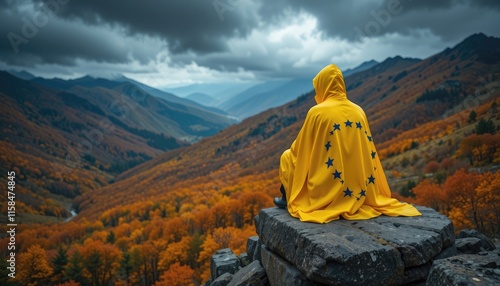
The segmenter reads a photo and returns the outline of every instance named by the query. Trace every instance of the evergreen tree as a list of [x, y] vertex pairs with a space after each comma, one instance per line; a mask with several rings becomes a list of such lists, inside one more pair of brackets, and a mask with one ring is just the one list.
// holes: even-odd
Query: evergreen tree
[[121, 273], [124, 277], [126, 279], [127, 285], [130, 284], [130, 276], [133, 270], [133, 263], [131, 254], [128, 252], [124, 252], [121, 260], [120, 261], [120, 269]]
[[144, 262], [143, 256], [137, 247], [134, 247], [130, 254], [131, 260], [132, 269], [132, 273], [136, 273], [138, 278], [141, 280], [145, 281], [147, 279], [142, 271], [142, 266]]
[[84, 271], [83, 264], [83, 258], [79, 252], [75, 251], [71, 256], [65, 268], [64, 273], [64, 280], [73, 280], [83, 285], [87, 285], [88, 283], [87, 279], [84, 277], [83, 272]]
[[92, 285], [98, 285], [99, 283], [99, 270], [100, 270], [102, 266], [102, 262], [101, 257], [98, 251], [94, 251], [84, 260], [86, 268], [92, 276]]
[[111, 232], [107, 235], [106, 241], [107, 243], [114, 244], [116, 240], [116, 237], [114, 232], [113, 231], [109, 231]]
[[475, 129], [474, 132], [479, 135], [485, 134], [487, 133], [494, 134], [495, 132], [495, 125], [491, 119], [486, 120], [483, 118], [481, 118], [479, 122], [475, 125]]
[[9, 269], [8, 270], [9, 264], [7, 261], [7, 260], [9, 256], [6, 257], [2, 255], [0, 257], [0, 285], [10, 286], [11, 285], [16, 285], [16, 278], [12, 278], [7, 275], [10, 273], [11, 273]]
[[411, 191], [416, 185], [416, 184], [413, 180], [409, 180], [406, 185], [403, 186], [400, 191], [400, 194], [405, 197], [415, 197], [414, 193]]
[[497, 111], [498, 105], [495, 100], [491, 105], [490, 108], [491, 109], [493, 113], [496, 113]]
[[473, 110], [472, 110], [469, 115], [468, 122], [470, 123], [475, 122], [477, 117], [477, 113]]
[[52, 262], [54, 271], [54, 275], [56, 279], [56, 280], [60, 281], [63, 275], [63, 272], [65, 268], [68, 263], [68, 258], [67, 251], [64, 247], [59, 247], [56, 255], [51, 262]]
[[200, 235], [198, 232], [194, 232], [193, 238], [190, 242], [189, 253], [188, 255], [189, 259], [189, 263], [188, 263], [191, 268], [196, 268], [199, 266], [198, 263], [199, 253], [201, 252], [203, 241], [204, 243], [204, 236]]

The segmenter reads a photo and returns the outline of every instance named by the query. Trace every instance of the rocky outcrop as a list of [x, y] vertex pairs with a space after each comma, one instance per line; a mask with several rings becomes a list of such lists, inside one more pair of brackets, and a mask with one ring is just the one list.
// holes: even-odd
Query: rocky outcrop
[[469, 254], [457, 256], [435, 261], [427, 280], [426, 286], [445, 286], [462, 285], [466, 286], [471, 285], [476, 285], [493, 286], [500, 285], [500, 257], [498, 252], [481, 252], [476, 255]]
[[434, 261], [430, 272], [426, 282], [427, 286], [479, 285], [500, 285], [500, 253], [493, 242], [489, 238], [475, 230], [467, 229], [459, 233], [455, 242], [459, 255], [441, 260]]
[[211, 258], [210, 266], [211, 274], [212, 279], [216, 279], [220, 276], [226, 273], [233, 274], [237, 272], [240, 268], [241, 264], [240, 259], [228, 248], [222, 249], [216, 252]]
[[359, 221], [338, 220], [327, 224], [304, 223], [292, 217], [284, 210], [276, 208], [263, 209], [255, 219], [258, 236], [250, 237], [247, 241], [247, 253], [237, 256], [228, 249], [218, 251], [211, 259], [212, 283], [207, 281], [206, 286], [245, 285], [249, 286], [284, 285], [312, 286], [317, 285], [425, 285], [476, 285], [471, 283], [482, 285], [499, 285], [497, 278], [500, 274], [499, 251], [486, 251], [495, 249], [495, 245], [485, 236], [473, 230], [463, 230], [456, 240], [452, 223], [447, 217], [427, 207], [417, 207], [423, 215], [418, 217], [395, 217], [381, 216], [374, 219]]
[[[305, 223], [293, 218], [284, 210], [276, 208], [262, 209], [256, 219], [257, 232], [261, 241], [266, 247], [262, 251], [263, 258], [262, 262], [269, 276], [271, 285], [284, 285], [279, 281], [273, 281], [269, 273], [277, 270], [295, 273], [299, 271], [302, 275], [297, 274], [298, 279], [304, 280], [304, 285], [315, 285], [314, 283], [330, 285], [402, 285], [413, 282], [426, 280], [433, 260], [454, 255], [456, 251], [454, 243], [455, 237], [452, 223], [448, 218], [429, 208], [419, 207], [422, 217], [395, 217], [381, 216], [374, 219], [359, 221], [340, 220], [325, 224]], [[286, 267], [282, 260], [287, 261], [290, 267]]]
[[482, 241], [478, 238], [472, 237], [468, 237], [466, 238], [456, 239], [455, 245], [456, 243], [457, 252], [461, 254], [475, 254], [481, 252], [482, 248]]
[[212, 282], [210, 282], [205, 285], [216, 286], [226, 286], [231, 282], [233, 278], [233, 274], [226, 272], [218, 277]]
[[265, 286], [269, 285], [269, 284], [266, 272], [260, 263], [256, 260], [251, 263], [243, 268], [234, 275], [231, 281], [227, 286], [250, 286], [248, 285], [257, 286]]
[[[457, 240], [460, 240], [465, 239], [468, 241], [474, 241], [474, 239], [479, 241], [480, 247], [483, 251], [491, 251], [496, 249], [496, 247], [494, 244], [488, 237], [481, 233], [475, 230], [470, 229], [466, 229], [461, 231], [460, 232], [457, 236]], [[479, 252], [474, 252], [477, 253]]]
[[291, 263], [277, 255], [264, 246], [261, 253], [262, 254], [261, 261], [267, 273], [269, 281], [271, 282], [271, 285], [285, 285], [304, 286], [308, 286], [321, 285], [311, 281]]

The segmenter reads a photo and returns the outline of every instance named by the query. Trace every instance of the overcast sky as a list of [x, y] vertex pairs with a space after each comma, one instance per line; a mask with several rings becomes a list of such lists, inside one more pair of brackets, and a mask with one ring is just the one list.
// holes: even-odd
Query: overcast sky
[[380, 61], [396, 55], [424, 58], [455, 45], [471, 34], [481, 32], [489, 36], [500, 37], [500, 1], [496, 0], [358, 0], [267, 0], [150, 0], [146, 1], [128, 0], [0, 0], [0, 69], [26, 70], [38, 76], [49, 77], [74, 78], [88, 74], [96, 76], [107, 77], [122, 74], [150, 85], [160, 87], [193, 83], [260, 80], [288, 77], [312, 77], [327, 63], [336, 63], [342, 69], [351, 68], [371, 59]]

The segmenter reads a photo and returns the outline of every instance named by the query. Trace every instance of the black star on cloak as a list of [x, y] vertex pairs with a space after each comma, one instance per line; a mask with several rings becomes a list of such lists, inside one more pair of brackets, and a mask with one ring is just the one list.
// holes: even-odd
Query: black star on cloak
[[371, 143], [372, 141], [372, 136], [367, 136], [368, 139]]
[[374, 159], [376, 154], [376, 152], [372, 151], [371, 154], [372, 159]]
[[338, 172], [337, 168], [334, 173], [331, 174], [334, 176], [334, 179], [339, 178], [337, 179], [341, 179], [341, 176], [340, 176], [342, 172]]
[[360, 197], [366, 196], [366, 190], [361, 190], [359, 196], [360, 194]]
[[328, 151], [331, 146], [330, 141], [329, 141], [324, 145], [327, 151]]
[[335, 132], [335, 130], [340, 130], [340, 124], [336, 124], [336, 122], [333, 126]]
[[332, 159], [329, 157], [328, 156], [328, 161], [324, 163], [327, 164], [327, 168], [330, 168], [328, 167], [333, 166], [333, 163], [334, 159]]
[[348, 119], [345, 123], [344, 121], [345, 125], [345, 127], [352, 127], [352, 121], [351, 123]]
[[330, 130], [330, 135], [333, 135], [334, 133], [333, 129], [331, 132]]
[[357, 122], [356, 124], [356, 128], [362, 129], [362, 127], [361, 122]]
[[347, 196], [352, 197], [352, 191], [348, 190], [350, 189], [348, 187], [344, 192], [343, 190], [344, 194], [344, 198], [345, 197]]
[[370, 175], [370, 177], [368, 177], [368, 184], [371, 183], [375, 184], [374, 183], [375, 177], [374, 179], [373, 175]]

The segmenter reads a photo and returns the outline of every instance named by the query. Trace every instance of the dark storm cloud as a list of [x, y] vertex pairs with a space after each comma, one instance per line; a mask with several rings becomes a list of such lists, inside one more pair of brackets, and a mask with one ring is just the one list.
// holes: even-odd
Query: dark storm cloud
[[[361, 36], [376, 37], [395, 32], [402, 34], [408, 34], [417, 29], [427, 29], [439, 36], [445, 38], [453, 37], [458, 27], [463, 26], [480, 18], [486, 9], [500, 10], [500, 1], [494, 0], [483, 0], [479, 1], [469, 0], [417, 0], [349, 1], [332, 1], [328, 0], [306, 1], [277, 0], [262, 6], [261, 13], [268, 21], [279, 21], [279, 15], [287, 8], [297, 12], [305, 11], [317, 17], [319, 28], [330, 37], [337, 36], [352, 41], [357, 41]], [[456, 19], [447, 19], [457, 10], [461, 9], [468, 10], [472, 8], [479, 8], [474, 12], [461, 19], [457, 24]], [[358, 28], [362, 33], [358, 34]]]
[[[198, 55], [226, 50], [225, 40], [231, 37], [244, 36], [255, 23], [251, 15], [241, 9], [237, 10], [227, 2], [193, 0], [163, 1], [147, 1], [140, 3], [134, 0], [110, 1], [90, 1], [48, 0], [18, 1], [2, 0], [0, 4], [0, 34], [5, 35], [0, 42], [0, 59], [8, 64], [23, 65], [27, 66], [43, 63], [53, 63], [67, 65], [74, 64], [76, 59], [100, 62], [125, 63], [133, 58], [143, 63], [154, 58], [163, 45], [173, 53], [192, 51]], [[155, 39], [159, 47], [151, 47], [149, 42], [142, 42], [143, 46], [131, 47], [129, 42], [141, 42], [141, 38]]]
[[[235, 9], [233, 1], [227, 0], [200, 0], [146, 1], [128, 0], [112, 1], [92, 0], [76, 1], [70, 2], [61, 9], [59, 16], [68, 19], [80, 19], [87, 24], [98, 25], [105, 23], [114, 24], [124, 27], [131, 34], [145, 34], [153, 36], [157, 36], [168, 39], [171, 51], [176, 52], [190, 50], [201, 53], [225, 50], [224, 40], [231, 37], [244, 35], [254, 27], [256, 23], [251, 17], [247, 17], [242, 9]], [[42, 2], [47, 1], [37, 0], [35, 1]]]
[[[372, 48], [359, 51], [364, 57], [350, 58], [349, 50], [366, 37], [394, 40], [396, 42], [384, 43], [386, 52], [379, 52], [379, 61], [382, 54], [392, 57], [398, 48], [398, 40], [421, 42], [432, 42], [435, 51], [457, 43], [476, 31], [499, 37], [500, 32], [497, 24], [500, 8], [500, 0], [370, 0], [363, 1], [301, 0], [171, 0], [167, 1], [153, 0], [144, 1], [130, 0], [111, 1], [95, 0], [0, 0], [0, 62], [19, 68], [48, 65], [74, 66], [90, 62], [93, 69], [101, 63], [111, 65], [134, 63], [142, 67], [167, 64], [174, 69], [194, 63], [200, 66], [223, 72], [244, 70], [261, 74], [284, 73], [301, 68], [307, 69], [311, 62], [329, 60], [341, 53], [348, 65], [373, 57]], [[296, 47], [284, 40], [274, 44], [265, 37], [273, 31], [290, 25], [304, 14], [316, 19], [316, 26], [312, 25], [314, 42], [320, 45], [328, 42], [335, 51], [315, 57], [306, 58], [323, 47], [302, 49], [305, 40]], [[297, 51], [293, 57], [276, 51], [290, 49]], [[339, 39], [344, 42], [344, 50], [336, 49]]]
[[[473, 33], [481, 32], [498, 34], [500, 29], [492, 25], [498, 16], [488, 12], [493, 11], [497, 12], [500, 11], [500, 1], [495, 1], [485, 0], [481, 1], [471, 0], [447, 0], [443, 1], [427, 0], [420, 1], [400, 0], [401, 13], [397, 15], [391, 15], [391, 20], [388, 25], [381, 28], [381, 33], [398, 33], [402, 35], [408, 35], [417, 30], [428, 30], [433, 34], [439, 37], [446, 42], [451, 43], [459, 41]], [[382, 17], [387, 10], [384, 3], [373, 10]], [[372, 19], [374, 20], [373, 13], [371, 10]]]
[[158, 52], [166, 48], [166, 41], [162, 39], [149, 37], [144, 34], [130, 35], [125, 28], [102, 21], [100, 25], [90, 25], [77, 18], [69, 19], [61, 19], [60, 15], [65, 8], [72, 3], [67, 0], [50, 0], [43, 3], [35, 4], [30, 1], [24, 1], [17, 3], [3, 0], [0, 11], [0, 35], [4, 35], [0, 41], [0, 60], [9, 65], [22, 66], [28, 67], [43, 64], [58, 64], [70, 66], [76, 64], [78, 60], [106, 63], [126, 63], [134, 60], [144, 64], [155, 58]]

